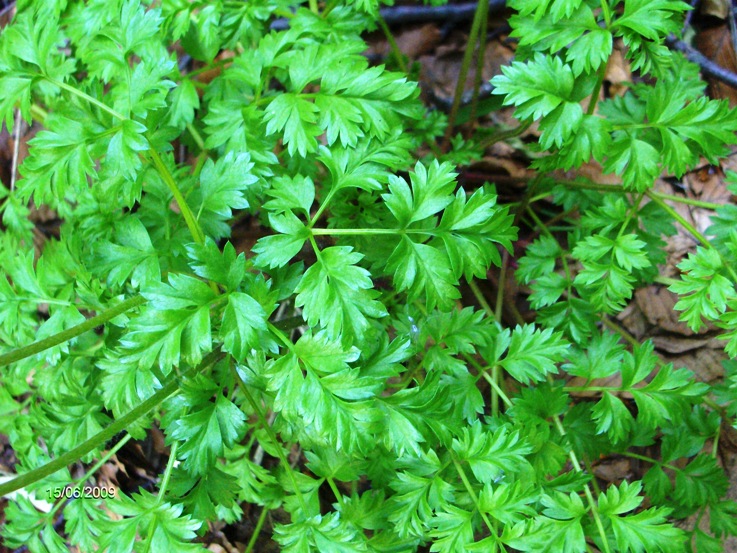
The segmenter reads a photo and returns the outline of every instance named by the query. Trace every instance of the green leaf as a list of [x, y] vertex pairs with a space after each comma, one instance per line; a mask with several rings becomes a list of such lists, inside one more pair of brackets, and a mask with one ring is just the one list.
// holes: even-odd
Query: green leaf
[[608, 392], [605, 392], [602, 397], [592, 410], [592, 414], [597, 423], [597, 433], [601, 434], [605, 432], [613, 442], [620, 442], [626, 437], [634, 425], [634, 419], [622, 400]]
[[[74, 192], [88, 187], [89, 177], [95, 178], [97, 174], [94, 161], [90, 152], [90, 144], [97, 140], [97, 135], [101, 130], [98, 124], [89, 120], [84, 112], [62, 111], [58, 114], [51, 115], [46, 121], [46, 130], [41, 131], [29, 142], [30, 156], [24, 160], [19, 170], [25, 178], [19, 184], [19, 190], [26, 198], [32, 195], [38, 204], [47, 203], [58, 205]], [[80, 119], [89, 121], [85, 126]], [[122, 200], [128, 203], [130, 199], [126, 198]]]
[[369, 552], [364, 538], [358, 538], [358, 530], [341, 519], [337, 513], [331, 513], [325, 516], [320, 515], [301, 521], [286, 525], [280, 524], [274, 527], [275, 534], [274, 538], [282, 547], [283, 553], [316, 553], [320, 551], [328, 551], [338, 553]]
[[375, 318], [384, 317], [387, 313], [381, 303], [375, 299], [379, 295], [373, 289], [373, 283], [367, 270], [356, 266], [363, 256], [348, 247], [329, 247], [321, 251], [316, 263], [306, 271], [295, 291], [297, 292], [296, 305], [304, 308], [304, 315], [308, 323], [314, 327], [319, 325], [325, 328], [330, 339], [338, 339], [342, 336], [349, 343], [364, 336], [370, 325], [368, 317]]
[[[180, 445], [176, 455], [184, 461], [182, 467], [194, 475], [202, 476], [212, 470], [217, 458], [223, 456], [225, 447], [233, 447], [242, 437], [246, 428], [246, 418], [242, 411], [229, 399], [217, 390], [205, 388], [190, 392], [185, 388], [184, 401], [189, 408], [187, 414], [180, 416], [167, 427], [167, 433], [170, 439], [179, 440]], [[188, 386], [203, 386], [202, 382], [194, 381]], [[216, 396], [211, 400], [212, 393]]]
[[716, 503], [727, 491], [729, 483], [724, 471], [717, 463], [713, 457], [701, 453], [691, 461], [686, 467], [676, 472], [676, 476], [673, 497], [679, 503], [688, 507], [695, 507], [700, 505]]
[[128, 117], [135, 116], [145, 119], [149, 111], [166, 107], [166, 98], [169, 90], [175, 86], [174, 82], [166, 78], [174, 71], [176, 65], [174, 61], [163, 59], [144, 59], [133, 68], [130, 79], [121, 80], [110, 92], [114, 110]]
[[667, 420], [679, 420], [690, 402], [694, 402], [705, 393], [708, 388], [706, 384], [694, 381], [692, 372], [684, 368], [675, 371], [671, 363], [661, 366], [653, 379], [643, 386], [634, 386], [647, 378], [654, 368], [655, 361], [652, 355], [653, 346], [651, 342], [647, 342], [637, 349], [634, 356], [626, 353], [622, 367], [622, 389], [631, 393], [638, 407], [637, 423], [646, 428], [653, 428]]
[[273, 180], [271, 184], [271, 188], [267, 191], [267, 195], [274, 198], [262, 204], [264, 208], [277, 213], [283, 213], [289, 211], [299, 211], [308, 218], [310, 215], [310, 210], [315, 198], [315, 186], [312, 180], [308, 177], [300, 175], [294, 177], [284, 176], [278, 177]]
[[463, 509], [451, 505], [447, 505], [431, 519], [430, 524], [433, 529], [430, 534], [434, 539], [433, 544], [430, 549], [431, 552], [452, 553], [466, 551], [466, 546], [474, 541], [474, 534], [473, 513]]
[[620, 369], [623, 356], [624, 346], [619, 343], [620, 338], [617, 334], [595, 332], [588, 343], [586, 349], [572, 348], [569, 354], [570, 362], [561, 366], [565, 371], [572, 375], [583, 377], [588, 381], [595, 379], [609, 377]]
[[228, 220], [232, 217], [232, 209], [246, 209], [249, 205], [244, 195], [258, 179], [252, 174], [253, 164], [248, 153], [244, 152], [236, 155], [232, 150], [225, 156], [214, 163], [210, 158], [205, 162], [200, 177], [200, 187], [197, 194], [193, 195], [194, 210], [197, 214], [198, 221], [206, 233], [216, 238], [230, 235], [230, 224]]
[[464, 276], [468, 280], [474, 277], [483, 278], [491, 264], [501, 266], [501, 258], [494, 243], [498, 243], [510, 252], [512, 251], [512, 241], [517, 238], [516, 228], [512, 226], [513, 219], [506, 208], [496, 208], [496, 197], [478, 189], [467, 201], [465, 192], [459, 188], [454, 200], [445, 210], [436, 231], [436, 236], [440, 238], [450, 261], [454, 276], [457, 280]]
[[267, 390], [274, 394], [274, 407], [301, 436], [305, 443], [329, 444], [337, 450], [354, 448], [365, 444], [368, 432], [381, 415], [367, 400], [373, 397], [378, 388], [376, 379], [362, 376], [359, 369], [350, 367], [348, 363], [356, 360], [358, 355], [357, 349], [344, 350], [339, 342], [330, 340], [322, 333], [314, 335], [306, 334], [296, 343], [292, 352], [268, 363], [263, 369], [263, 375], [267, 380]]
[[528, 463], [524, 456], [531, 452], [531, 447], [521, 440], [518, 432], [510, 432], [508, 427], [502, 427], [492, 432], [484, 428], [479, 421], [475, 421], [470, 427], [463, 428], [462, 437], [453, 440], [452, 447], [460, 459], [467, 462], [477, 480], [484, 484], [497, 481], [507, 474], [523, 471]]
[[191, 261], [190, 265], [195, 273], [202, 278], [222, 284], [230, 291], [234, 291], [238, 289], [244, 279], [246, 270], [246, 262], [244, 253], [236, 254], [235, 248], [230, 242], [226, 243], [221, 252], [213, 240], [207, 237], [204, 244], [189, 244], [186, 248]]
[[724, 268], [721, 258], [716, 250], [697, 247], [696, 252], [691, 254], [677, 266], [683, 272], [681, 281], [670, 286], [668, 290], [680, 295], [679, 299], [674, 308], [683, 312], [678, 318], [686, 322], [693, 331], [699, 331], [703, 325], [702, 317], [711, 320], [716, 320], [726, 311], [727, 301], [735, 296], [734, 284], [723, 274]]
[[[568, 344], [563, 338], [560, 332], [554, 333], [551, 329], [539, 330], [533, 325], [518, 326], [511, 332], [507, 329], [498, 335], [493, 355], [494, 359], [493, 363], [498, 363], [515, 379], [525, 384], [531, 381], [540, 381], [545, 380], [545, 374], [557, 372], [556, 362], [562, 361], [565, 354], [568, 350]], [[504, 350], [508, 350], [506, 356], [502, 357]]]
[[69, 536], [69, 542], [76, 545], [82, 549], [93, 550], [99, 538], [103, 531], [105, 519], [101, 513], [100, 502], [90, 498], [83, 497], [73, 501], [68, 502], [63, 509], [63, 514], [66, 522], [65, 526], [65, 530]]
[[543, 517], [538, 517], [526, 527], [523, 535], [518, 537], [512, 537], [506, 541], [510, 546], [524, 551], [549, 552], [582, 553], [587, 550], [586, 541], [581, 519], [586, 513], [586, 509], [583, 505], [582, 500], [574, 493], [567, 495], [557, 492], [552, 495], [544, 495], [541, 501], [544, 507]]
[[479, 508], [506, 526], [511, 526], [535, 515], [537, 511], [532, 506], [539, 498], [539, 494], [531, 487], [523, 484], [518, 480], [512, 484], [502, 483], [493, 486], [489, 483], [485, 484], [479, 496]]
[[256, 265], [273, 268], [281, 267], [288, 263], [302, 248], [309, 235], [309, 231], [301, 221], [291, 212], [276, 215], [269, 214], [269, 220], [273, 229], [283, 234], [268, 236], [260, 239], [252, 250], [257, 254]]
[[133, 550], [138, 533], [145, 542], [151, 543], [151, 549], [157, 551], [180, 551], [184, 553], [206, 551], [201, 544], [190, 543], [196, 536], [195, 532], [202, 524], [187, 515], [182, 516], [183, 506], [157, 500], [157, 496], [142, 489], [130, 497], [123, 494], [119, 495], [116, 500], [109, 503], [109, 508], [115, 513], [124, 517], [109, 528], [101, 540], [101, 546], [111, 553], [128, 553]]
[[441, 252], [430, 246], [413, 242], [408, 236], [403, 235], [398, 245], [387, 261], [387, 270], [394, 274], [393, 283], [399, 291], [408, 290], [410, 300], [419, 298], [423, 292], [428, 309], [432, 309], [437, 305], [440, 309], [449, 310], [460, 295], [456, 287], [449, 261]]
[[574, 76], [570, 67], [564, 64], [560, 58], [536, 53], [532, 61], [526, 62], [515, 61], [509, 66], [502, 67], [503, 75], [499, 75], [493, 78], [491, 82], [494, 87], [493, 94], [506, 95], [503, 105], [513, 105], [517, 108], [514, 113], [515, 117], [522, 121], [529, 119], [541, 119], [552, 113], [560, 106], [564, 106], [569, 103], [576, 103], [574, 92]]
[[710, 503], [709, 508], [710, 528], [714, 534], [718, 536], [733, 535], [737, 535], [737, 518], [734, 517], [737, 515], [737, 504], [734, 500], [729, 499]]
[[442, 465], [436, 454], [432, 450], [418, 459], [424, 466], [418, 466], [398, 472], [389, 485], [395, 492], [390, 501], [391, 508], [388, 521], [395, 524], [400, 537], [414, 536], [422, 539], [426, 537], [426, 529], [434, 511], [453, 500], [454, 494], [452, 485], [440, 476], [438, 472]]
[[257, 347], [260, 343], [259, 330], [263, 331], [267, 330], [267, 314], [261, 304], [248, 294], [238, 292], [234, 292], [228, 295], [228, 302], [224, 311], [219, 336], [223, 343], [223, 350], [231, 354], [237, 361], [242, 363], [250, 350]]
[[411, 190], [406, 181], [399, 177], [390, 177], [389, 194], [382, 195], [387, 206], [399, 223], [401, 227], [405, 228], [412, 223], [423, 220], [441, 211], [453, 201], [452, 192], [455, 187], [455, 178], [458, 174], [452, 171], [452, 166], [448, 163], [439, 164], [437, 161], [433, 161], [429, 168], [418, 162], [410, 176], [412, 186]]
[[169, 91], [169, 109], [167, 123], [177, 128], [181, 128], [193, 122], [196, 110], [200, 107], [200, 100], [195, 86], [191, 79], [184, 79]]
[[172, 487], [172, 493], [180, 496], [185, 495], [183, 501], [187, 508], [188, 514], [199, 520], [221, 520], [227, 523], [234, 522], [243, 514], [235, 499], [239, 490], [236, 477], [226, 473], [215, 465], [199, 478], [194, 478], [175, 472], [172, 476], [172, 480], [176, 485]]
[[267, 122], [266, 131], [267, 135], [271, 135], [277, 132], [283, 132], [284, 142], [290, 155], [297, 153], [303, 157], [318, 150], [316, 137], [323, 133], [317, 124], [319, 108], [314, 104], [297, 94], [289, 93], [283, 93], [276, 97], [268, 106], [266, 110], [265, 121]]
[[117, 131], [110, 140], [105, 159], [105, 166], [112, 175], [120, 175], [127, 179], [134, 180], [142, 164], [139, 156], [140, 152], [148, 150], [150, 145], [144, 135], [148, 129], [139, 122], [127, 119], [115, 127]]
[[148, 231], [139, 218], [131, 217], [121, 221], [115, 225], [115, 242], [104, 241], [94, 246], [93, 263], [93, 269], [97, 275], [106, 275], [106, 282], [112, 286], [123, 286], [129, 279], [131, 285], [135, 288], [144, 287], [158, 282], [162, 279], [158, 253], [151, 241]]
[[533, 18], [537, 20], [549, 13], [553, 22], [555, 22], [563, 18], [570, 18], [574, 13], [582, 4], [582, 0], [545, 0], [541, 1], [525, 0], [510, 0], [509, 6], [516, 10], [523, 16], [533, 15]]
[[673, 23], [677, 23], [675, 16], [690, 9], [686, 3], [676, 0], [626, 0], [623, 15], [615, 20], [614, 26], [618, 28], [624, 28], [650, 40], [658, 40], [674, 30]]
[[201, 361], [203, 353], [210, 351], [212, 347], [212, 338], [210, 322], [210, 304], [215, 298], [215, 294], [209, 286], [196, 278], [169, 273], [169, 284], [154, 284], [142, 290], [142, 294], [149, 302], [141, 309], [141, 313], [130, 322], [127, 332], [121, 341], [124, 355], [121, 360], [125, 362], [137, 362], [141, 368], [148, 368], [157, 361], [161, 368], [168, 371], [172, 366], [179, 365], [181, 359], [194, 365]]

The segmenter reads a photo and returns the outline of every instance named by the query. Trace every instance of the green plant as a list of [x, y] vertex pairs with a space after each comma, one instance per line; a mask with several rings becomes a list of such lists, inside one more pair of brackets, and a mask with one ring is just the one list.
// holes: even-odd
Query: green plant
[[[525, 128], [536, 120], [541, 132], [534, 163], [540, 174], [517, 206], [501, 206], [490, 185], [468, 193], [456, 184], [453, 162], [477, 156], [479, 144], [455, 138], [441, 161], [417, 158], [420, 148], [453, 131], [446, 116], [426, 113], [414, 82], [383, 67], [368, 67], [360, 34], [375, 25], [378, 3], [369, 1], [300, 6], [284, 1], [235, 2], [19, 1], [18, 14], [0, 37], [0, 115], [11, 133], [21, 119], [42, 123], [12, 190], [4, 190], [0, 305], [2, 430], [18, 458], [16, 479], [0, 484], [2, 495], [23, 488], [9, 503], [2, 532], [6, 545], [38, 551], [68, 551], [68, 543], [86, 551], [195, 551], [210, 521], [236, 522], [246, 501], [262, 508], [249, 552], [272, 509], [286, 511], [289, 522], [274, 525], [274, 538], [285, 551], [536, 551], [718, 551], [725, 536], [736, 534], [737, 503], [724, 498], [728, 482], [715, 457], [721, 425], [735, 420], [735, 365], [717, 390], [695, 380], [692, 371], [659, 362], [651, 342], [621, 344], [619, 327], [608, 318], [622, 310], [636, 288], [662, 279], [663, 237], [679, 222], [703, 244], [680, 265], [684, 277], [671, 284], [684, 320], [696, 331], [706, 318], [725, 330], [729, 355], [737, 353], [734, 205], [717, 209], [711, 242], [695, 230], [651, 186], [663, 170], [679, 177], [702, 157], [715, 162], [734, 143], [737, 117], [723, 102], [705, 99], [697, 68], [664, 46], [665, 35], [679, 32], [686, 3], [670, 0], [509, 2], [519, 12], [510, 22], [519, 41], [517, 60], [492, 82]], [[156, 490], [109, 498], [57, 499], [47, 512], [32, 503], [69, 484], [80, 490], [127, 439], [142, 439], [154, 424], [162, 429], [171, 453]], [[541, 233], [519, 262], [516, 278], [529, 286], [537, 322], [506, 328], [501, 324], [502, 293], [492, 311], [477, 284], [494, 265], [505, 279], [518, 227], [528, 218]], [[614, 40], [622, 40], [633, 68], [643, 77], [621, 97], [598, 101]], [[592, 476], [592, 461], [614, 453], [649, 463], [644, 479], [601, 488]], [[59, 237], [48, 241], [35, 261], [30, 201], [53, 208], [63, 220]], [[619, 187], [551, 177], [555, 169], [573, 170], [593, 159], [623, 178]], [[235, 218], [255, 217], [268, 231], [245, 256], [227, 241]], [[534, 203], [550, 195], [567, 212], [565, 232], [553, 232], [539, 219]], [[183, 73], [171, 45], [178, 43], [203, 69]], [[482, 306], [462, 305], [462, 282]], [[196, 157], [190, 162], [174, 154], [175, 140]], [[274, 17], [288, 18], [288, 30], [269, 31]], [[696, 526], [682, 529], [672, 523], [697, 513]], [[208, 84], [198, 78], [212, 67], [221, 72]], [[567, 386], [565, 375], [583, 377], [584, 386]], [[254, 462], [253, 449], [262, 448], [270, 462]], [[474, 36], [485, 36], [481, 6]], [[641, 453], [655, 443], [661, 448], [657, 459]], [[74, 479], [68, 467], [81, 463], [86, 472]], [[571, 399], [579, 391], [595, 393], [589, 400]], [[289, 459], [296, 446], [306, 462]], [[708, 514], [709, 533], [697, 525]]]

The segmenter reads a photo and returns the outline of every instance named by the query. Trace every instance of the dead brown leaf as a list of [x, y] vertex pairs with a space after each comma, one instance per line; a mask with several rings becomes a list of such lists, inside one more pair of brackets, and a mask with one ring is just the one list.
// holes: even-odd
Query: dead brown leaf
[[[737, 57], [734, 50], [732, 39], [728, 25], [724, 24], [720, 26], [701, 31], [696, 38], [696, 46], [706, 57], [720, 66], [733, 72], [737, 72]], [[731, 106], [737, 105], [737, 89], [723, 83], [713, 78], [705, 77], [709, 85], [709, 93], [714, 98], [725, 98], [729, 100]]]
[[729, 2], [726, 0], [701, 0], [699, 7], [700, 14], [716, 17], [723, 20], [729, 16], [730, 10]]

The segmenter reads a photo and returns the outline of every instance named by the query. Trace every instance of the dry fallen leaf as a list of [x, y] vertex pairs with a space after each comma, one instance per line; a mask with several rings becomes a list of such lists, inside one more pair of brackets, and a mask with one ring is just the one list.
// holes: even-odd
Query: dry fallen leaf
[[[734, 50], [732, 39], [728, 24], [704, 30], [697, 35], [695, 43], [698, 49], [709, 59], [718, 65], [732, 72], [737, 72], [737, 57]], [[713, 78], [704, 78], [709, 84], [709, 93], [714, 98], [725, 98], [729, 100], [731, 106], [737, 105], [737, 89], [723, 83]]]

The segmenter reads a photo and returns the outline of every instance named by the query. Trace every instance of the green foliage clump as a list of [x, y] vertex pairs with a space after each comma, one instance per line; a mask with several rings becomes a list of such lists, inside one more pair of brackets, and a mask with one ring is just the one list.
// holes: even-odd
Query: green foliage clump
[[[680, 0], [513, 1], [512, 36], [520, 40], [515, 60], [491, 84], [522, 125], [538, 124], [540, 140], [530, 147], [538, 173], [521, 205], [500, 205], [493, 185], [471, 191], [458, 184], [455, 164], [477, 156], [477, 142], [456, 138], [441, 159], [420, 154], [453, 120], [421, 105], [418, 85], [401, 72], [367, 64], [362, 33], [376, 26], [379, 3], [373, 0], [304, 5], [284, 0], [248, 2], [61, 0], [54, 2], [18, 2], [18, 14], [0, 36], [0, 116], [11, 133], [20, 119], [40, 124], [13, 190], [3, 190], [0, 266], [0, 426], [18, 458], [16, 479], [0, 484], [2, 494], [22, 490], [10, 498], [1, 532], [6, 545], [34, 551], [198, 551], [210, 522], [240, 520], [245, 502], [257, 505], [260, 516], [250, 550], [272, 511], [283, 511], [272, 537], [286, 552], [541, 551], [715, 551], [736, 529], [737, 503], [724, 498], [728, 483], [715, 455], [722, 425], [735, 423], [737, 371], [731, 360], [721, 387], [700, 383], [691, 370], [660, 362], [650, 341], [623, 344], [610, 318], [623, 310], [636, 289], [659, 280], [665, 241], [679, 222], [702, 242], [679, 266], [682, 277], [669, 283], [682, 318], [695, 333], [708, 323], [722, 330], [728, 355], [737, 356], [737, 243], [735, 206], [719, 207], [707, 241], [652, 188], [663, 171], [679, 178], [703, 158], [715, 163], [736, 142], [737, 116], [725, 102], [707, 99], [696, 67], [666, 48], [665, 37], [680, 30], [688, 5]], [[171, 455], [154, 491], [141, 489], [109, 498], [83, 493], [99, 467], [130, 439], [143, 439], [154, 425], [162, 430]], [[536, 321], [505, 328], [476, 285], [494, 266], [506, 269], [527, 214], [541, 233], [525, 248], [514, 277], [529, 290]], [[632, 68], [642, 76], [619, 97], [598, 101], [615, 40], [622, 43]], [[646, 462], [644, 478], [600, 486], [591, 469], [603, 456], [631, 457]], [[59, 234], [35, 256], [29, 202], [53, 208], [63, 220]], [[622, 179], [622, 186], [601, 187], [582, 178], [561, 182], [554, 170], [574, 171], [592, 160]], [[263, 231], [249, 251], [239, 253], [229, 239], [235, 219], [258, 221]], [[537, 216], [534, 203], [544, 197], [579, 217], [563, 216], [563, 231], [549, 229]], [[195, 162], [183, 161], [173, 144], [187, 146]], [[694, 515], [697, 527], [684, 529], [675, 522]], [[178, 51], [203, 67], [189, 72]], [[289, 22], [283, 31], [269, 27], [280, 16]], [[198, 78], [209, 69], [219, 70], [209, 83]], [[708, 531], [697, 523], [708, 515]]]

